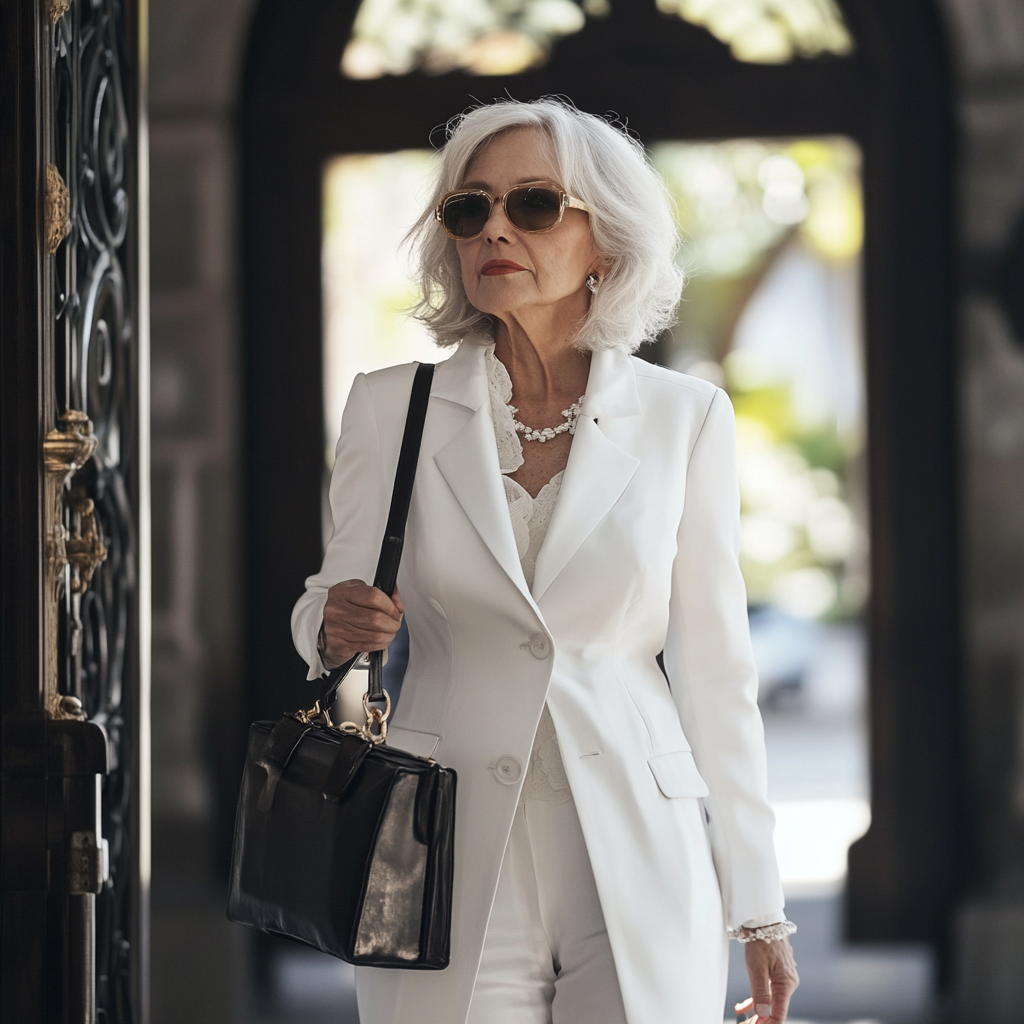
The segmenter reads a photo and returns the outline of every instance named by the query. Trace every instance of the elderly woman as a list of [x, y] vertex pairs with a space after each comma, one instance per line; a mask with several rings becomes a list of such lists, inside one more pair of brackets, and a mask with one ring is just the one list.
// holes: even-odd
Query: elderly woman
[[451, 967], [439, 973], [358, 969], [358, 995], [362, 1024], [721, 1024], [729, 933], [744, 940], [757, 1021], [780, 1024], [797, 981], [773, 845], [762, 727], [737, 550], [738, 503], [732, 410], [727, 395], [707, 382], [642, 362], [630, 353], [667, 326], [682, 284], [674, 260], [677, 238], [664, 186], [629, 135], [558, 100], [483, 105], [455, 121], [445, 148], [436, 195], [416, 227], [424, 301], [419, 312], [439, 343], [456, 349], [434, 374], [398, 590], [391, 596], [369, 587], [388, 507], [414, 366], [399, 366], [356, 378], [345, 411], [330, 494], [335, 527], [320, 572], [311, 577], [293, 615], [293, 637], [314, 678], [355, 653], [387, 647], [407, 612], [412, 653], [389, 742], [458, 770]]

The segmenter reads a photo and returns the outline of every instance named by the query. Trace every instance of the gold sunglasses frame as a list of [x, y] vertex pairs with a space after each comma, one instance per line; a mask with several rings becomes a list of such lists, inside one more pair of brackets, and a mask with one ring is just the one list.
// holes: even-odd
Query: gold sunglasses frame
[[[590, 214], [590, 208], [585, 202], [571, 195], [562, 188], [549, 182], [540, 181], [516, 184], [499, 197], [493, 197], [483, 189], [461, 189], [444, 194], [435, 209], [435, 218], [447, 235], [457, 241], [466, 241], [474, 239], [483, 233], [483, 228], [472, 236], [457, 236], [450, 231], [444, 223], [443, 216], [446, 204], [453, 199], [468, 196], [477, 195], [486, 197], [491, 204], [491, 209], [488, 213], [488, 220], [496, 203], [500, 204], [506, 216], [517, 230], [532, 234], [541, 234], [552, 230], [560, 224], [567, 209], [576, 209]], [[505, 206], [506, 197], [514, 191], [533, 187], [543, 187], [559, 194], [559, 207], [557, 220], [548, 227], [533, 230], [520, 227], [512, 221]]]

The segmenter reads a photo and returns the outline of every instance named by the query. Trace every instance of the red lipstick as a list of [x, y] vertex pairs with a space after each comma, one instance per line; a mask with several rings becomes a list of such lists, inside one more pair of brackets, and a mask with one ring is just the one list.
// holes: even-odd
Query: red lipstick
[[509, 274], [523, 271], [526, 269], [510, 260], [498, 259], [494, 259], [486, 261], [481, 269], [480, 273], [485, 276], [496, 276]]

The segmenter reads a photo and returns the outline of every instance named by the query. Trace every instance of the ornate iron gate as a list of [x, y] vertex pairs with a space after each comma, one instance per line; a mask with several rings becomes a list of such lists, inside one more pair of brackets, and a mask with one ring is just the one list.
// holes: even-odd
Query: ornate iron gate
[[146, 619], [144, 564], [145, 495], [144, 310], [140, 89], [144, 0], [41, 0], [4, 6], [5, 57], [17, 62], [4, 81], [3, 137], [5, 181], [2, 280], [3, 610], [2, 945], [0, 949], [0, 1010], [4, 1019], [61, 1023], [145, 1021], [146, 771], [147, 677], [141, 627]]

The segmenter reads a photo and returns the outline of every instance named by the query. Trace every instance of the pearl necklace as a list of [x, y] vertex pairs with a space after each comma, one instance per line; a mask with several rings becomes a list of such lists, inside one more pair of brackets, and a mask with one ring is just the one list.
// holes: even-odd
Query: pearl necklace
[[533, 428], [526, 425], [515, 417], [519, 410], [515, 406], [508, 404], [509, 409], [513, 416], [513, 423], [515, 431], [523, 436], [524, 440], [531, 441], [546, 442], [565, 432], [574, 435], [578, 420], [582, 412], [582, 406], [585, 396], [581, 397], [567, 409], [561, 412], [565, 422], [555, 427]]

